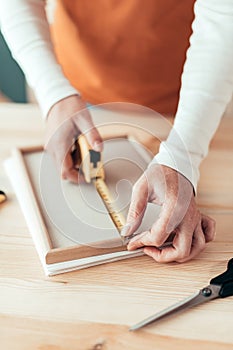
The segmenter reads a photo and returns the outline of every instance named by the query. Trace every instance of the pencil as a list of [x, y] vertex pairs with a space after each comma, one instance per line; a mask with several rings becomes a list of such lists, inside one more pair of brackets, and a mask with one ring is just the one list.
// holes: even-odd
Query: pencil
[[2, 191], [0, 189], [0, 203], [4, 202], [7, 198], [6, 194]]

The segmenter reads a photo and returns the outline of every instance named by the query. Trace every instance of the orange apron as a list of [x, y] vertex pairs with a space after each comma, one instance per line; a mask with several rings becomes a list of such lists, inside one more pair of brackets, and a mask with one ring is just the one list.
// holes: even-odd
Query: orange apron
[[57, 0], [54, 23], [51, 28], [52, 37], [57, 58], [63, 69], [64, 73], [74, 87], [79, 90], [85, 100], [94, 104], [113, 101], [137, 103], [151, 108], [163, 114], [174, 114], [176, 110], [181, 82], [181, 75], [191, 32], [191, 24], [193, 20], [193, 5], [196, 0], [75, 0]]

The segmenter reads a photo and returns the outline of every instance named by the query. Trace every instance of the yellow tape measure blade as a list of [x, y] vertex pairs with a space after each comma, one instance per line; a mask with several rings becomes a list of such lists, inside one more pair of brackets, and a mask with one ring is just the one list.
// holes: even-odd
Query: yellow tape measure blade
[[110, 192], [105, 182], [102, 178], [98, 178], [97, 180], [96, 178], [95, 184], [96, 188], [104, 203], [108, 211], [108, 212], [112, 219], [119, 232], [120, 232], [122, 228], [125, 224], [125, 219], [121, 212], [116, 208]]

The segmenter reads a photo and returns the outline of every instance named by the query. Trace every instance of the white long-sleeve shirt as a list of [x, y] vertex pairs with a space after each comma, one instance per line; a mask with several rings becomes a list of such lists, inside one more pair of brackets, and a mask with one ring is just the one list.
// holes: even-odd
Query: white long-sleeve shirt
[[[193, 33], [190, 39], [191, 45], [187, 53], [187, 57], [182, 76], [182, 83], [178, 108], [173, 128], [167, 140], [161, 144], [159, 153], [155, 156], [154, 161], [171, 167], [177, 170], [190, 180], [196, 190], [199, 176], [199, 166], [202, 160], [207, 154], [210, 141], [216, 130], [223, 114], [233, 94], [233, 0], [197, 0], [195, 4], [195, 19], [193, 23]], [[45, 2], [41, 0], [0, 0], [0, 21], [1, 29], [14, 56], [22, 68], [30, 85], [33, 88], [44, 116], [46, 116], [51, 107], [61, 99], [78, 93], [64, 76], [60, 67], [56, 60], [51, 42], [45, 10]]]
[[158, 163], [166, 165], [176, 169], [190, 180], [196, 189], [199, 176], [199, 166], [203, 158], [207, 155], [209, 143], [215, 132], [220, 122], [222, 116], [226, 108], [232, 97], [233, 91], [233, 0], [197, 0], [195, 4], [195, 19], [192, 26], [193, 33], [190, 39], [190, 47], [187, 52], [187, 56], [182, 76], [182, 82], [178, 107], [175, 120], [174, 126], [167, 140], [161, 143], [160, 150], [155, 159]]

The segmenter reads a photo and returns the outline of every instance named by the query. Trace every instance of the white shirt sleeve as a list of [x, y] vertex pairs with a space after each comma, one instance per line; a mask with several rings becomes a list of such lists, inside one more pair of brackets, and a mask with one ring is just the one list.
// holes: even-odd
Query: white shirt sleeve
[[214, 134], [220, 122], [222, 116], [226, 108], [232, 97], [233, 91], [233, 0], [197, 0], [194, 7], [195, 15], [195, 19], [192, 26], [193, 33], [190, 39], [190, 47], [187, 52], [187, 56], [182, 76], [182, 82], [179, 102], [174, 125], [166, 141], [161, 143], [159, 152], [152, 162], [156, 162], [168, 166], [177, 170], [190, 180], [196, 190], [199, 174], [199, 166], [202, 160], [207, 154], [210, 141]]
[[50, 36], [50, 32], [45, 10], [46, 1], [40, 0], [0, 0], [0, 20], [1, 30], [11, 50], [13, 56], [19, 64], [24, 72], [27, 80], [29, 84], [33, 89], [44, 116], [46, 117], [49, 110], [55, 103], [64, 98], [71, 95], [78, 94], [76, 90], [65, 77], [60, 66], [57, 62], [54, 53], [53, 47]]

